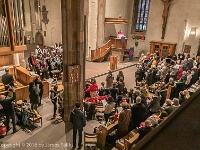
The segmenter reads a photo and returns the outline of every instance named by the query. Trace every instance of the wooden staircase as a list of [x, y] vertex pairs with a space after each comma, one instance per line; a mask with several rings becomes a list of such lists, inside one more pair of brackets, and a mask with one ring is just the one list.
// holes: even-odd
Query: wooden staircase
[[107, 43], [102, 46], [103, 47], [98, 48], [95, 50], [91, 50], [91, 61], [96, 62], [101, 62], [105, 60], [108, 60], [109, 58], [109, 57], [111, 50], [118, 50], [122, 52], [125, 50], [126, 50], [127, 41], [127, 37], [123, 43], [121, 38], [114, 37], [110, 37], [110, 38]]
[[108, 41], [108, 42], [101, 47], [96, 49], [97, 50], [91, 50], [91, 61], [96, 62], [101, 62], [105, 60], [108, 60], [108, 57], [110, 53], [111, 49], [111, 40]]

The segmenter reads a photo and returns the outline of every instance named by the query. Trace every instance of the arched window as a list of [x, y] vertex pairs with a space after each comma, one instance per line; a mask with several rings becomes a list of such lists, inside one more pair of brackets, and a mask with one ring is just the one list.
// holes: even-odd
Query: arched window
[[134, 16], [133, 14], [133, 21], [132, 32], [145, 32], [147, 29], [148, 16], [149, 12], [150, 0], [135, 0], [133, 12]]

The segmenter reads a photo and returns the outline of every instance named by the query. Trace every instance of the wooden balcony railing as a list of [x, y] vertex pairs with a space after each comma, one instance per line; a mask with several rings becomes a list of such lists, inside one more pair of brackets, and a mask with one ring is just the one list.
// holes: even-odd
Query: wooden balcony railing
[[99, 62], [103, 61], [105, 56], [108, 55], [109, 51], [110, 53], [111, 47], [111, 40], [108, 41], [108, 42], [101, 47], [96, 49], [97, 50], [91, 50], [91, 61], [101, 61]]

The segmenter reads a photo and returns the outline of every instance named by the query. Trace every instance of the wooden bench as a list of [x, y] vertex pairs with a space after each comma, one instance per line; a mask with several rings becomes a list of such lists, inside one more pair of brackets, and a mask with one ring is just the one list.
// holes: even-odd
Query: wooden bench
[[112, 124], [108, 126], [102, 127], [102, 129], [101, 130], [97, 129], [96, 132], [98, 136], [97, 141], [97, 147], [101, 149], [105, 149], [106, 139], [107, 135], [108, 135], [116, 129], [118, 124], [118, 121], [117, 121]]
[[134, 129], [134, 130], [130, 132], [124, 137], [116, 142], [116, 148], [119, 150], [129, 150], [134, 143], [137, 139], [139, 136], [139, 132], [138, 134], [136, 129]]

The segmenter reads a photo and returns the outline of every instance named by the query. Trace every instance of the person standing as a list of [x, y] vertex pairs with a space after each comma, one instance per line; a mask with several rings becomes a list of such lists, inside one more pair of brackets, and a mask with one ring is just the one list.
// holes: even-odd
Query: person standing
[[86, 91], [86, 92], [90, 92], [90, 97], [93, 98], [97, 96], [98, 88], [98, 86], [95, 79], [93, 77], [91, 80], [91, 83], [89, 87]]
[[14, 79], [12, 74], [9, 74], [9, 69], [7, 66], [5, 69], [5, 74], [2, 75], [2, 83], [4, 84], [5, 88], [5, 90], [8, 90], [9, 88], [9, 86], [14, 86]]
[[78, 148], [81, 149], [82, 145], [82, 136], [83, 126], [84, 128], [86, 124], [86, 120], [83, 112], [80, 108], [80, 103], [78, 102], [76, 102], [75, 106], [76, 108], [72, 110], [71, 114], [70, 115], [70, 122], [72, 123], [73, 127], [73, 148], [76, 148], [76, 137], [77, 131], [78, 129], [79, 139], [78, 144]]
[[114, 77], [112, 73], [112, 71], [109, 71], [107, 76], [106, 79], [106, 88], [111, 88], [113, 83]]
[[38, 44], [37, 46], [36, 44], [35, 55], [42, 54], [42, 50], [41, 49]]
[[30, 95], [29, 95], [31, 106], [32, 111], [33, 109], [36, 110], [37, 110], [38, 105], [39, 101], [39, 89], [35, 86], [35, 82], [33, 81], [29, 83], [29, 89]]
[[112, 97], [108, 97], [107, 104], [105, 106], [104, 113], [104, 117], [106, 124], [108, 121], [109, 117], [113, 115], [113, 109], [115, 108], [115, 104]]
[[13, 133], [17, 132], [16, 124], [15, 113], [13, 101], [16, 99], [16, 95], [15, 90], [16, 89], [12, 88], [13, 96], [10, 98], [6, 97], [8, 96], [8, 92], [7, 91], [5, 95], [0, 95], [0, 104], [2, 105], [4, 113], [5, 113], [6, 117], [6, 129], [7, 131], [6, 130], [7, 134], [10, 129], [9, 125], [10, 123], [10, 118], [12, 119], [13, 129]]
[[50, 97], [52, 104], [53, 102], [54, 108], [53, 118], [56, 118], [57, 104], [58, 97], [58, 93], [57, 89], [58, 91], [58, 87], [56, 84], [50, 92]]
[[119, 93], [119, 91], [117, 87], [116, 88], [116, 83], [113, 83], [113, 87], [111, 89], [110, 87], [109, 93], [110, 91], [110, 96], [113, 98], [116, 103], [116, 104], [120, 105], [117, 103], [117, 96]]
[[130, 128], [132, 129], [136, 129], [134, 128], [139, 127], [139, 124], [147, 119], [148, 116], [146, 108], [144, 105], [144, 104], [141, 103], [141, 98], [139, 95], [136, 99], [136, 104], [135, 104], [131, 107], [132, 117], [131, 115], [132, 119], [130, 123]]
[[40, 77], [37, 75], [35, 80], [34, 80], [36, 87], [39, 89], [38, 93], [39, 91], [39, 98], [40, 98], [38, 106], [41, 106], [42, 104], [42, 98], [44, 90], [44, 86], [41, 80], [40, 81]]
[[28, 60], [29, 67], [31, 71], [35, 69], [35, 56], [34, 58], [33, 53], [30, 53]]

